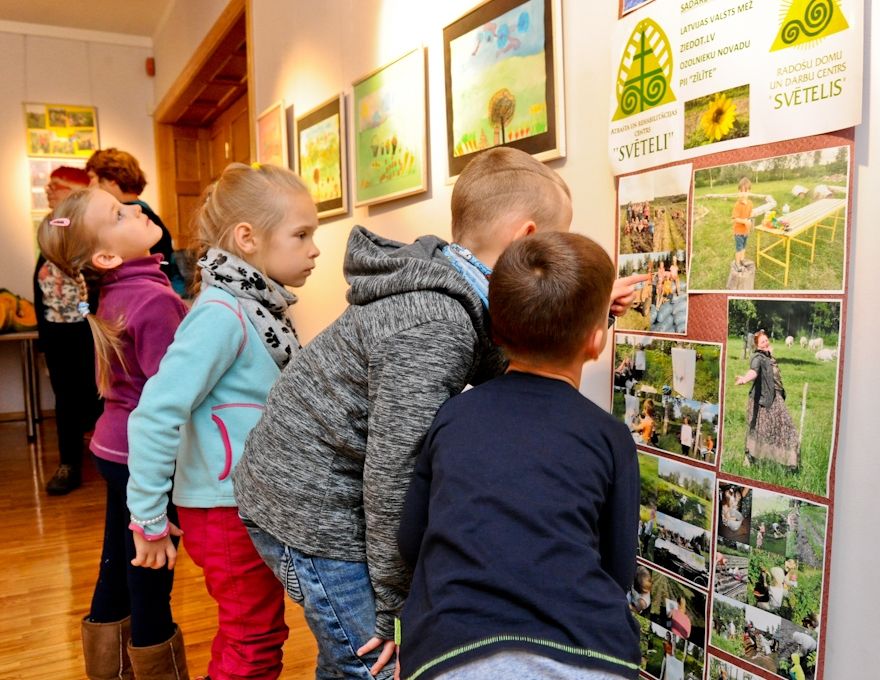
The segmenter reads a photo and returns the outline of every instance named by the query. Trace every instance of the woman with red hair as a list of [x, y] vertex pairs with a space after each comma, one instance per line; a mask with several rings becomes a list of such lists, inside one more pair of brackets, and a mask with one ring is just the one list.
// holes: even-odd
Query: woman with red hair
[[749, 421], [744, 464], [749, 467], [755, 459], [771, 460], [796, 470], [800, 463], [799, 435], [785, 404], [786, 395], [777, 361], [773, 356], [769, 338], [763, 330], [755, 333], [755, 350], [752, 356], [749, 370], [745, 375], [736, 377], [735, 385], [753, 383], [749, 393], [747, 412]]

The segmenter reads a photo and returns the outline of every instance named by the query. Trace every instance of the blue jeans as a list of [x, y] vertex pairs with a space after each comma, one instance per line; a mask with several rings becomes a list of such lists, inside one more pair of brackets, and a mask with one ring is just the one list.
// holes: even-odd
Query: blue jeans
[[319, 649], [315, 680], [350, 678], [389, 680], [394, 676], [394, 661], [384, 667], [377, 676], [371, 676], [370, 669], [381, 651], [382, 647], [360, 658], [355, 652], [375, 634], [375, 605], [373, 592], [366, 563], [332, 560], [308, 555], [282, 543], [273, 536], [258, 527], [246, 517], [241, 517], [258, 552], [282, 584], [292, 600], [303, 607], [306, 620], [317, 641]]

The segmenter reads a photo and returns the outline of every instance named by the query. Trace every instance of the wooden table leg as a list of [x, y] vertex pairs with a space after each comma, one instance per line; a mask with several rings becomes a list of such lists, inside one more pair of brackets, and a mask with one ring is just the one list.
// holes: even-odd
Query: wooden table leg
[[29, 350], [29, 341], [23, 339], [20, 343], [22, 374], [22, 381], [24, 414], [26, 425], [26, 433], [28, 442], [34, 441], [36, 437], [36, 430], [33, 417], [34, 409], [32, 384], [33, 378], [31, 362], [31, 354]]
[[784, 282], [784, 287], [787, 287], [788, 283], [789, 274], [790, 266], [790, 254], [791, 238], [785, 237], [786, 249], [785, 267]]

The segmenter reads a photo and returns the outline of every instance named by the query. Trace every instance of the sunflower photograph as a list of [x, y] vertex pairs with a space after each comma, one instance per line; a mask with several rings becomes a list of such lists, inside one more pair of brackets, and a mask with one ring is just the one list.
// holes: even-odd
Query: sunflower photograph
[[685, 102], [685, 149], [712, 144], [723, 141], [749, 136], [749, 84], [730, 89]]

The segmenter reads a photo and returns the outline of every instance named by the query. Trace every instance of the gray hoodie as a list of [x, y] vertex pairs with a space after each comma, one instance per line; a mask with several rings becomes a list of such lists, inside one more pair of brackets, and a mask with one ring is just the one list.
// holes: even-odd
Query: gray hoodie
[[385, 239], [357, 226], [350, 234], [344, 266], [350, 305], [340, 317], [293, 358], [270, 391], [263, 416], [251, 432], [234, 475], [235, 496], [241, 513], [285, 544], [311, 555], [338, 560], [367, 562], [376, 600], [376, 636], [391, 640], [394, 620], [408, 592], [410, 576], [398, 553], [396, 538], [403, 502], [420, 445], [439, 407], [469, 383], [475, 384], [501, 373], [504, 359], [490, 341], [487, 316], [479, 298], [441, 252], [446, 242], [429, 235], [407, 245]]

